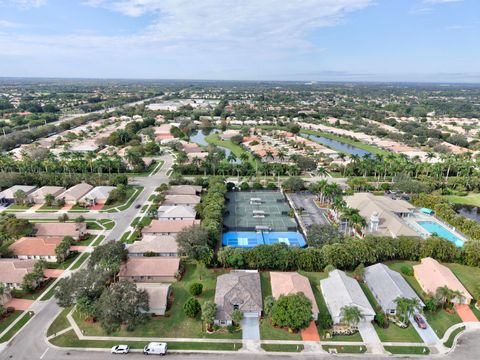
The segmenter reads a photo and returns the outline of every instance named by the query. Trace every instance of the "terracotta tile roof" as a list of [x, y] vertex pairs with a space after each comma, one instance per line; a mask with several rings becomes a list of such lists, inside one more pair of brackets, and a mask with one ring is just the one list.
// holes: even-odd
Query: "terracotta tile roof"
[[270, 272], [270, 279], [272, 291], [272, 296], [277, 299], [278, 299], [280, 295], [286, 295], [300, 292], [304, 294], [312, 303], [312, 311], [314, 314], [318, 314], [319, 310], [308, 278], [299, 274], [296, 272]]
[[41, 237], [49, 236], [60, 237], [68, 236], [77, 237], [79, 236], [81, 232], [86, 232], [86, 223], [71, 223], [49, 222], [45, 223], [35, 223], [34, 226], [36, 230], [36, 236]]
[[179, 268], [180, 259], [176, 257], [131, 257], [121, 266], [118, 277], [139, 277], [143, 276], [160, 277], [174, 277]]
[[202, 187], [200, 186], [186, 185], [177, 185], [175, 186], [171, 186], [166, 192], [167, 195], [196, 195], [202, 191]]
[[55, 248], [59, 245], [63, 238], [59, 237], [50, 237], [46, 238], [40, 237], [22, 237], [9, 246], [9, 250], [10, 250], [17, 256], [55, 256]]
[[0, 283], [21, 283], [25, 275], [33, 270], [34, 266], [37, 262], [37, 260], [30, 260], [8, 259], [0, 259]]

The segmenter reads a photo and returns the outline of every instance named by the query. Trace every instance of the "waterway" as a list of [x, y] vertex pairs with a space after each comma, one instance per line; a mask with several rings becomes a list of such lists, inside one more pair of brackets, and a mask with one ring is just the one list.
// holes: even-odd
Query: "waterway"
[[349, 144], [343, 143], [339, 141], [323, 137], [322, 136], [312, 135], [304, 133], [300, 133], [300, 135], [309, 139], [315, 141], [332, 149], [345, 153], [353, 155], [357, 155], [361, 157], [365, 155], [373, 156], [371, 152], [365, 150]]
[[457, 213], [475, 221], [479, 223], [480, 223], [480, 208], [472, 205], [455, 205], [454, 208]]
[[[201, 146], [208, 146], [209, 144], [205, 138], [210, 134], [206, 134], [202, 131], [195, 131], [197, 132], [192, 132], [190, 135], [190, 141], [196, 143]], [[227, 159], [231, 152], [231, 150], [227, 148], [220, 146], [216, 146], [224, 151], [226, 151], [225, 152]], [[237, 164], [241, 164], [241, 160], [237, 158], [233, 163]], [[215, 129], [210, 133], [220, 133], [220, 130], [216, 129]]]

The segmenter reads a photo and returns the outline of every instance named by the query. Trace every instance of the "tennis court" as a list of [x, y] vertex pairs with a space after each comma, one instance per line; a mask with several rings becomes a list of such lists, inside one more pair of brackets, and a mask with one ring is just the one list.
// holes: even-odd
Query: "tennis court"
[[292, 232], [297, 232], [297, 224], [294, 219], [289, 216], [290, 207], [282, 193], [278, 191], [252, 191], [250, 192], [230, 192], [226, 194], [226, 204], [225, 202], [226, 212], [224, 218], [224, 227], [225, 231], [232, 231], [245, 232], [261, 230], [263, 231]]
[[270, 232], [272, 233], [264, 232], [228, 232], [223, 234], [222, 241], [223, 245], [242, 248], [251, 248], [256, 246], [265, 244], [268, 245], [279, 243], [283, 243], [289, 246], [294, 246], [305, 247], [306, 243], [304, 238], [299, 232]]

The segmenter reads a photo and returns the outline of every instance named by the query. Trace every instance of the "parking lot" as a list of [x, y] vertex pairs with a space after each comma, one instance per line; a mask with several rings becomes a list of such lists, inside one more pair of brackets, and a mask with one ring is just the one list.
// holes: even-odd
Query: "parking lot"
[[313, 224], [329, 224], [325, 217], [328, 210], [324, 209], [318, 208], [314, 201], [314, 195], [305, 191], [300, 193], [288, 194], [297, 212], [300, 216], [304, 224], [308, 228]]

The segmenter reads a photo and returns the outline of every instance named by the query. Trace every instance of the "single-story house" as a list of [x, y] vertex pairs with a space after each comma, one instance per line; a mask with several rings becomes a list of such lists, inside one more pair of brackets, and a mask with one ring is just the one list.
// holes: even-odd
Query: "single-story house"
[[455, 291], [459, 291], [463, 297], [453, 299], [452, 302], [462, 304], [468, 304], [474, 299], [468, 291], [449, 268], [441, 264], [433, 258], [428, 257], [422, 259], [420, 264], [413, 266], [415, 277], [425, 293], [434, 295], [439, 287], [446, 287], [449, 289]]
[[216, 285], [215, 299], [214, 299], [217, 309], [214, 323], [221, 326], [232, 325], [232, 312], [237, 309], [241, 311], [245, 317], [260, 317], [263, 307], [260, 277], [258, 271], [236, 270], [218, 277]]
[[193, 207], [199, 203], [201, 199], [200, 196], [194, 195], [167, 195], [165, 196], [165, 200], [162, 205], [178, 206], [182, 205], [189, 206]]
[[342, 323], [342, 307], [349, 306], [354, 306], [360, 309], [365, 318], [361, 321], [370, 322], [374, 320], [375, 312], [357, 281], [349, 276], [344, 272], [340, 270], [335, 270], [330, 272], [328, 278], [320, 280], [320, 286], [329, 312], [332, 318], [334, 324]]
[[302, 292], [311, 302], [312, 304], [312, 320], [318, 320], [319, 309], [313, 292], [308, 278], [296, 272], [270, 272], [270, 280], [272, 292], [272, 296], [276, 299], [278, 299], [280, 295], [285, 295]]
[[0, 283], [4, 285], [7, 288], [21, 288], [24, 276], [33, 271], [34, 267], [38, 260], [24, 260], [9, 258], [0, 259]]
[[80, 199], [93, 189], [93, 186], [87, 183], [82, 182], [82, 183], [76, 185], [71, 187], [65, 191], [57, 197], [58, 200], [62, 199], [64, 200], [66, 204], [74, 205], [75, 203], [79, 202]]
[[401, 274], [392, 270], [385, 265], [380, 263], [376, 264], [365, 268], [364, 277], [365, 282], [384, 312], [388, 315], [396, 315], [396, 308], [395, 299], [402, 297], [411, 299], [412, 298], [418, 299], [422, 307], [424, 307], [423, 303], [412, 288], [408, 284]]
[[86, 223], [74, 223], [48, 222], [43, 223], [35, 223], [34, 226], [35, 232], [35, 236], [40, 237], [61, 237], [70, 236], [76, 241], [80, 240], [87, 235], [87, 227]]
[[196, 224], [200, 224], [200, 220], [152, 220], [151, 224], [147, 226], [142, 229], [142, 236], [147, 235], [175, 235], [180, 232], [184, 229], [191, 226]]
[[146, 291], [149, 297], [149, 309], [148, 313], [159, 316], [164, 316], [168, 306], [168, 300], [170, 293], [170, 284], [144, 283], [137, 283], [137, 289]]
[[105, 204], [109, 196], [111, 191], [115, 189], [115, 187], [113, 186], [98, 186], [94, 188], [80, 199], [78, 203], [84, 204], [88, 206], [91, 206], [99, 204]]
[[192, 207], [182, 205], [180, 206], [175, 206], [163, 205], [158, 208], [158, 220], [195, 220], [197, 213]]
[[0, 193], [0, 204], [7, 205], [11, 204], [15, 202], [15, 194], [19, 191], [23, 191], [27, 196], [37, 189], [37, 187], [35, 186], [21, 185], [15, 185], [1, 192]]
[[146, 235], [142, 237], [141, 241], [135, 241], [133, 244], [127, 245], [127, 249], [129, 256], [142, 256], [146, 253], [151, 253], [156, 255], [154, 256], [171, 256], [175, 257], [178, 256], [178, 245], [176, 240], [174, 236], [169, 235], [165, 236], [151, 235]]
[[63, 238], [59, 237], [22, 237], [9, 246], [9, 250], [19, 259], [25, 260], [29, 259], [33, 259], [44, 260], [48, 262], [57, 262], [57, 257], [55, 251], [56, 247], [60, 244]]
[[200, 186], [188, 185], [174, 185], [169, 188], [165, 193], [167, 195], [199, 195], [202, 191], [202, 187]]
[[121, 265], [120, 270], [118, 275], [119, 279], [124, 279], [136, 282], [158, 283], [165, 282], [171, 282], [176, 281], [175, 275], [179, 269], [180, 261], [179, 257], [141, 257], [129, 257], [125, 263]]
[[404, 200], [395, 200], [385, 196], [376, 196], [370, 193], [356, 193], [344, 198], [348, 207], [358, 209], [360, 215], [366, 219], [367, 225], [362, 231], [366, 234], [371, 234], [375, 235], [396, 237], [401, 236], [418, 236], [415, 230], [409, 227], [403, 219], [412, 216], [416, 207]]
[[30, 202], [37, 204], [44, 204], [45, 202], [45, 197], [48, 195], [52, 195], [54, 199], [67, 190], [63, 187], [59, 186], [43, 186], [30, 194], [28, 197]]

